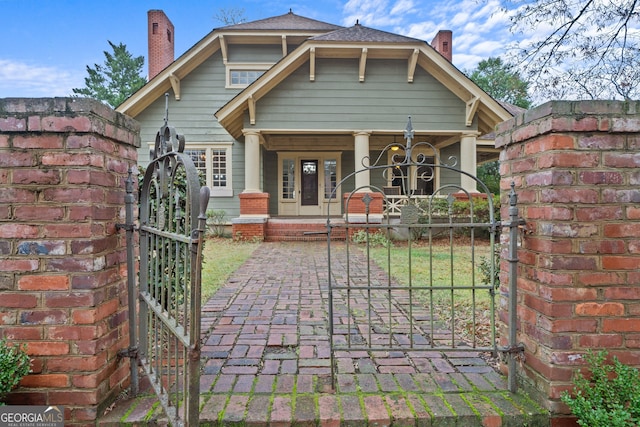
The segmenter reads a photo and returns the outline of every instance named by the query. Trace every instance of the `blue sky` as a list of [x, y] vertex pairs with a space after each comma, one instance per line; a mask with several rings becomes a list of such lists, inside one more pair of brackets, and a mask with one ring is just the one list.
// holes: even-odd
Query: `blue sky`
[[[287, 13], [291, 8], [296, 14], [340, 25], [351, 26], [358, 20], [362, 25], [430, 41], [440, 29], [453, 30], [453, 62], [461, 70], [472, 70], [480, 60], [493, 56], [503, 56], [506, 46], [513, 38], [508, 29], [508, 16], [499, 8], [500, 0], [324, 0], [320, 1], [242, 0], [229, 1], [175, 0], [0, 0], [0, 10], [3, 16], [2, 41], [0, 49], [0, 97], [39, 97], [70, 96], [73, 88], [83, 87], [87, 65], [104, 64], [104, 51], [111, 51], [107, 42], [124, 43], [134, 56], [147, 55], [147, 10], [163, 9], [175, 27], [176, 59], [213, 29], [225, 25], [214, 18], [223, 9], [243, 9], [245, 18], [250, 21]], [[143, 72], [147, 72], [146, 60]]]

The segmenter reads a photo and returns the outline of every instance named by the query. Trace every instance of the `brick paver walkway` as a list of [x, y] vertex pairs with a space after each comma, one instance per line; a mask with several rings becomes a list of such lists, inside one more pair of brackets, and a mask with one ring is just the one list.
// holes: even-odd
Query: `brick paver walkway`
[[[461, 426], [548, 426], [548, 415], [522, 394], [511, 394], [507, 391], [505, 378], [494, 371], [476, 352], [388, 352], [336, 351], [337, 378], [335, 391], [331, 388], [330, 353], [327, 308], [327, 258], [326, 243], [264, 243], [203, 308], [202, 329], [203, 333], [201, 389], [201, 424], [206, 425], [301, 426]], [[128, 402], [125, 409], [116, 408], [100, 424], [160, 422], [164, 419], [158, 409], [150, 409], [155, 397], [147, 396]], [[343, 263], [334, 263], [331, 268], [336, 275], [342, 274]], [[343, 244], [332, 244], [332, 250], [339, 251]]]

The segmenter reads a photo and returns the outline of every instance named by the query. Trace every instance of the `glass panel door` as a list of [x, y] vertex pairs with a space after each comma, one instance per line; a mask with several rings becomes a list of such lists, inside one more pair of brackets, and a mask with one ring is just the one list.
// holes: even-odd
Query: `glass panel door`
[[318, 160], [301, 160], [301, 170], [302, 174], [301, 181], [301, 206], [314, 206], [318, 205]]

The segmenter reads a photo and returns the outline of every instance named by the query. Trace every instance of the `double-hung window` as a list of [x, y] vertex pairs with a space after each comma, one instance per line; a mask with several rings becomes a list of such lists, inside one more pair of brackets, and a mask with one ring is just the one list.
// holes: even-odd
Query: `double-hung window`
[[206, 178], [206, 185], [211, 189], [211, 197], [224, 197], [233, 196], [232, 179], [232, 158], [231, 154], [232, 146], [229, 142], [229, 144], [201, 145], [188, 145], [185, 149], [185, 154], [190, 155], [196, 167], [203, 173]]

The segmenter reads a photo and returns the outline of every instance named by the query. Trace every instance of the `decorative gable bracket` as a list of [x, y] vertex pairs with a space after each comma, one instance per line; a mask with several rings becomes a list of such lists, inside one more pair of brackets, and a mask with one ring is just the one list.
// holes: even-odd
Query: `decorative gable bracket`
[[414, 49], [412, 54], [411, 55], [408, 59], [408, 70], [407, 77], [408, 83], [413, 83], [416, 68], [419, 55], [419, 49]]
[[311, 82], [315, 81], [315, 71], [316, 60], [315, 62], [316, 56], [316, 52], [314, 47], [312, 47], [309, 52], [310, 56], [310, 73], [309, 78]]
[[470, 100], [466, 102], [466, 126], [471, 126], [473, 121], [473, 119], [478, 109], [480, 101], [480, 97], [475, 97]]
[[365, 73], [366, 65], [368, 50], [367, 48], [363, 48], [361, 54], [360, 58], [359, 71], [359, 80], [360, 82], [364, 82], [365, 78]]
[[255, 105], [256, 103], [253, 94], [250, 94], [247, 100], [248, 107], [249, 113], [249, 117], [250, 123], [251, 125], [255, 125], [256, 121], [256, 116]]
[[170, 75], [169, 73], [169, 78], [175, 97], [175, 101], [180, 101], [181, 97], [180, 80], [175, 74], [171, 73]]

